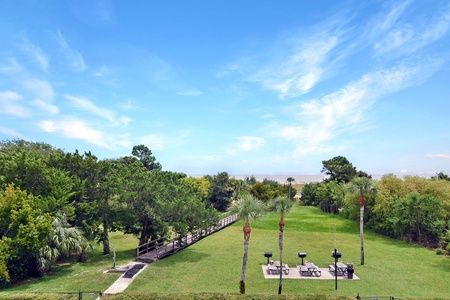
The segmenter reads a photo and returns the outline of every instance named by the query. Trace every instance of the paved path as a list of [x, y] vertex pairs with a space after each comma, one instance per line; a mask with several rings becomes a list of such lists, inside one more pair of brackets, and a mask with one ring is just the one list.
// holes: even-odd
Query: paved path
[[[157, 260], [166, 256], [167, 255], [175, 253], [173, 246], [167, 244], [159, 249], [155, 249], [144, 254], [138, 257], [127, 265], [123, 267], [118, 267], [116, 271], [122, 269], [124, 273], [105, 291], [104, 290], [103, 294], [115, 294], [123, 292], [133, 281], [140, 273], [148, 267], [148, 265]], [[209, 229], [211, 229], [206, 235], [212, 234], [222, 229], [235, 222], [238, 219], [234, 216], [230, 222], [224, 223], [223, 224], [223, 220], [230, 218], [228, 217], [220, 221], [221, 227], [214, 226]], [[200, 240], [197, 238], [193, 238], [192, 234], [188, 234], [184, 241], [188, 244], [184, 247], [176, 250], [181, 250], [190, 245]], [[136, 269], [137, 266], [140, 269]]]
[[[129, 270], [125, 271], [107, 290], [102, 293], [104, 294], [114, 294], [123, 292], [132, 282], [138, 275], [138, 274], [144, 270], [148, 267], [148, 264], [134, 261], [130, 262], [126, 267], [123, 267]], [[138, 270], [134, 274], [130, 274], [130, 269], [131, 271], [135, 265], [144, 265]]]

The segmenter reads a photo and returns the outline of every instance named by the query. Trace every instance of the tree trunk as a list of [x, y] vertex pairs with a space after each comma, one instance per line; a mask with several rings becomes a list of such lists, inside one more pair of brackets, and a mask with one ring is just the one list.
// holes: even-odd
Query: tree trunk
[[110, 252], [109, 236], [108, 227], [108, 221], [104, 216], [103, 221], [103, 253], [105, 254], [109, 254]]
[[241, 294], [245, 294], [245, 288], [246, 272], [248, 256], [248, 252], [249, 242], [251, 230], [250, 225], [248, 221], [246, 221], [244, 228], [243, 226], [244, 238], [244, 251], [243, 258], [242, 271], [240, 285], [240, 292]]
[[102, 210], [102, 215], [103, 235], [103, 253], [106, 254], [110, 254], [109, 234], [108, 230], [109, 228], [108, 216], [107, 215], [106, 209], [109, 205], [109, 201], [108, 197], [105, 197], [104, 200], [104, 206]]
[[360, 232], [361, 250], [361, 265], [364, 265], [364, 200], [360, 201], [361, 205], [360, 206]]
[[144, 214], [142, 223], [142, 227], [140, 236], [139, 241], [139, 247], [147, 242], [147, 233], [149, 225], [149, 218], [147, 214]]
[[283, 252], [284, 234], [284, 228], [285, 222], [283, 217], [280, 218], [279, 227], [279, 239], [280, 259], [280, 276], [279, 283], [278, 294], [282, 294], [282, 281], [283, 267], [283, 263], [282, 256]]

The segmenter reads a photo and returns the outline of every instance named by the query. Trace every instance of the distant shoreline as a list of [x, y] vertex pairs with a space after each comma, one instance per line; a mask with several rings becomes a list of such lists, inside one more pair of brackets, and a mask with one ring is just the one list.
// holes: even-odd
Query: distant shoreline
[[[284, 174], [271, 174], [255, 175], [229, 174], [229, 177], [232, 178], [243, 180], [247, 177], [254, 177], [258, 181], [262, 181], [265, 179], [273, 180], [282, 183], [287, 183], [287, 178], [291, 177], [295, 180], [294, 183], [302, 183], [321, 182], [329, 176], [322, 174]], [[192, 174], [188, 176], [197, 177], [202, 177], [206, 175]]]

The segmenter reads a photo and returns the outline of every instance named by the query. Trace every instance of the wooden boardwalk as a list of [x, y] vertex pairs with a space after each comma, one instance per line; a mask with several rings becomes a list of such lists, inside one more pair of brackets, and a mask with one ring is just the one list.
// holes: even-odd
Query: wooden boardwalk
[[157, 260], [173, 254], [191, 245], [205, 237], [222, 229], [232, 224], [237, 221], [237, 215], [228, 215], [220, 220], [213, 226], [206, 229], [201, 229], [186, 235], [187, 236], [166, 240], [165, 237], [160, 239], [151, 241], [138, 247], [136, 250], [136, 256], [135, 261], [147, 263], [151, 263]]

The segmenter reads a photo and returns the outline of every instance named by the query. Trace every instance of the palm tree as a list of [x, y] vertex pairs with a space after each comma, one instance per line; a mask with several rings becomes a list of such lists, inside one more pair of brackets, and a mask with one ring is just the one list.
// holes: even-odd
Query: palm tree
[[250, 224], [250, 220], [255, 220], [263, 216], [265, 210], [265, 206], [260, 200], [249, 194], [245, 194], [240, 198], [232, 203], [230, 210], [230, 212], [237, 215], [238, 219], [241, 219], [245, 222], [243, 227], [244, 237], [244, 249], [242, 269], [240, 285], [240, 293], [245, 295], [245, 288], [246, 272], [248, 256], [248, 251], [251, 229]]
[[365, 198], [367, 194], [374, 190], [374, 186], [372, 180], [366, 177], [356, 177], [348, 184], [348, 189], [353, 192], [359, 193], [360, 215], [360, 230], [361, 252], [361, 265], [364, 265], [364, 218]]
[[280, 274], [280, 278], [279, 283], [278, 294], [282, 294], [282, 281], [283, 265], [282, 258], [284, 239], [284, 229], [285, 223], [284, 216], [291, 210], [292, 206], [292, 202], [289, 198], [277, 197], [270, 202], [269, 205], [270, 210], [280, 213], [279, 230], [279, 238], [280, 260], [280, 267], [281, 265]]
[[48, 245], [38, 251], [36, 258], [39, 272], [42, 274], [51, 267], [52, 261], [62, 258], [68, 257], [75, 253], [82, 255], [87, 245], [87, 241], [83, 236], [81, 231], [77, 228], [70, 225], [67, 220], [66, 213], [58, 212], [54, 218], [53, 223], [52, 221], [53, 232]]
[[288, 176], [287, 181], [289, 185], [289, 191], [288, 198], [291, 199], [291, 192], [292, 186], [292, 182], [295, 182], [295, 179], [293, 177], [289, 177]]

